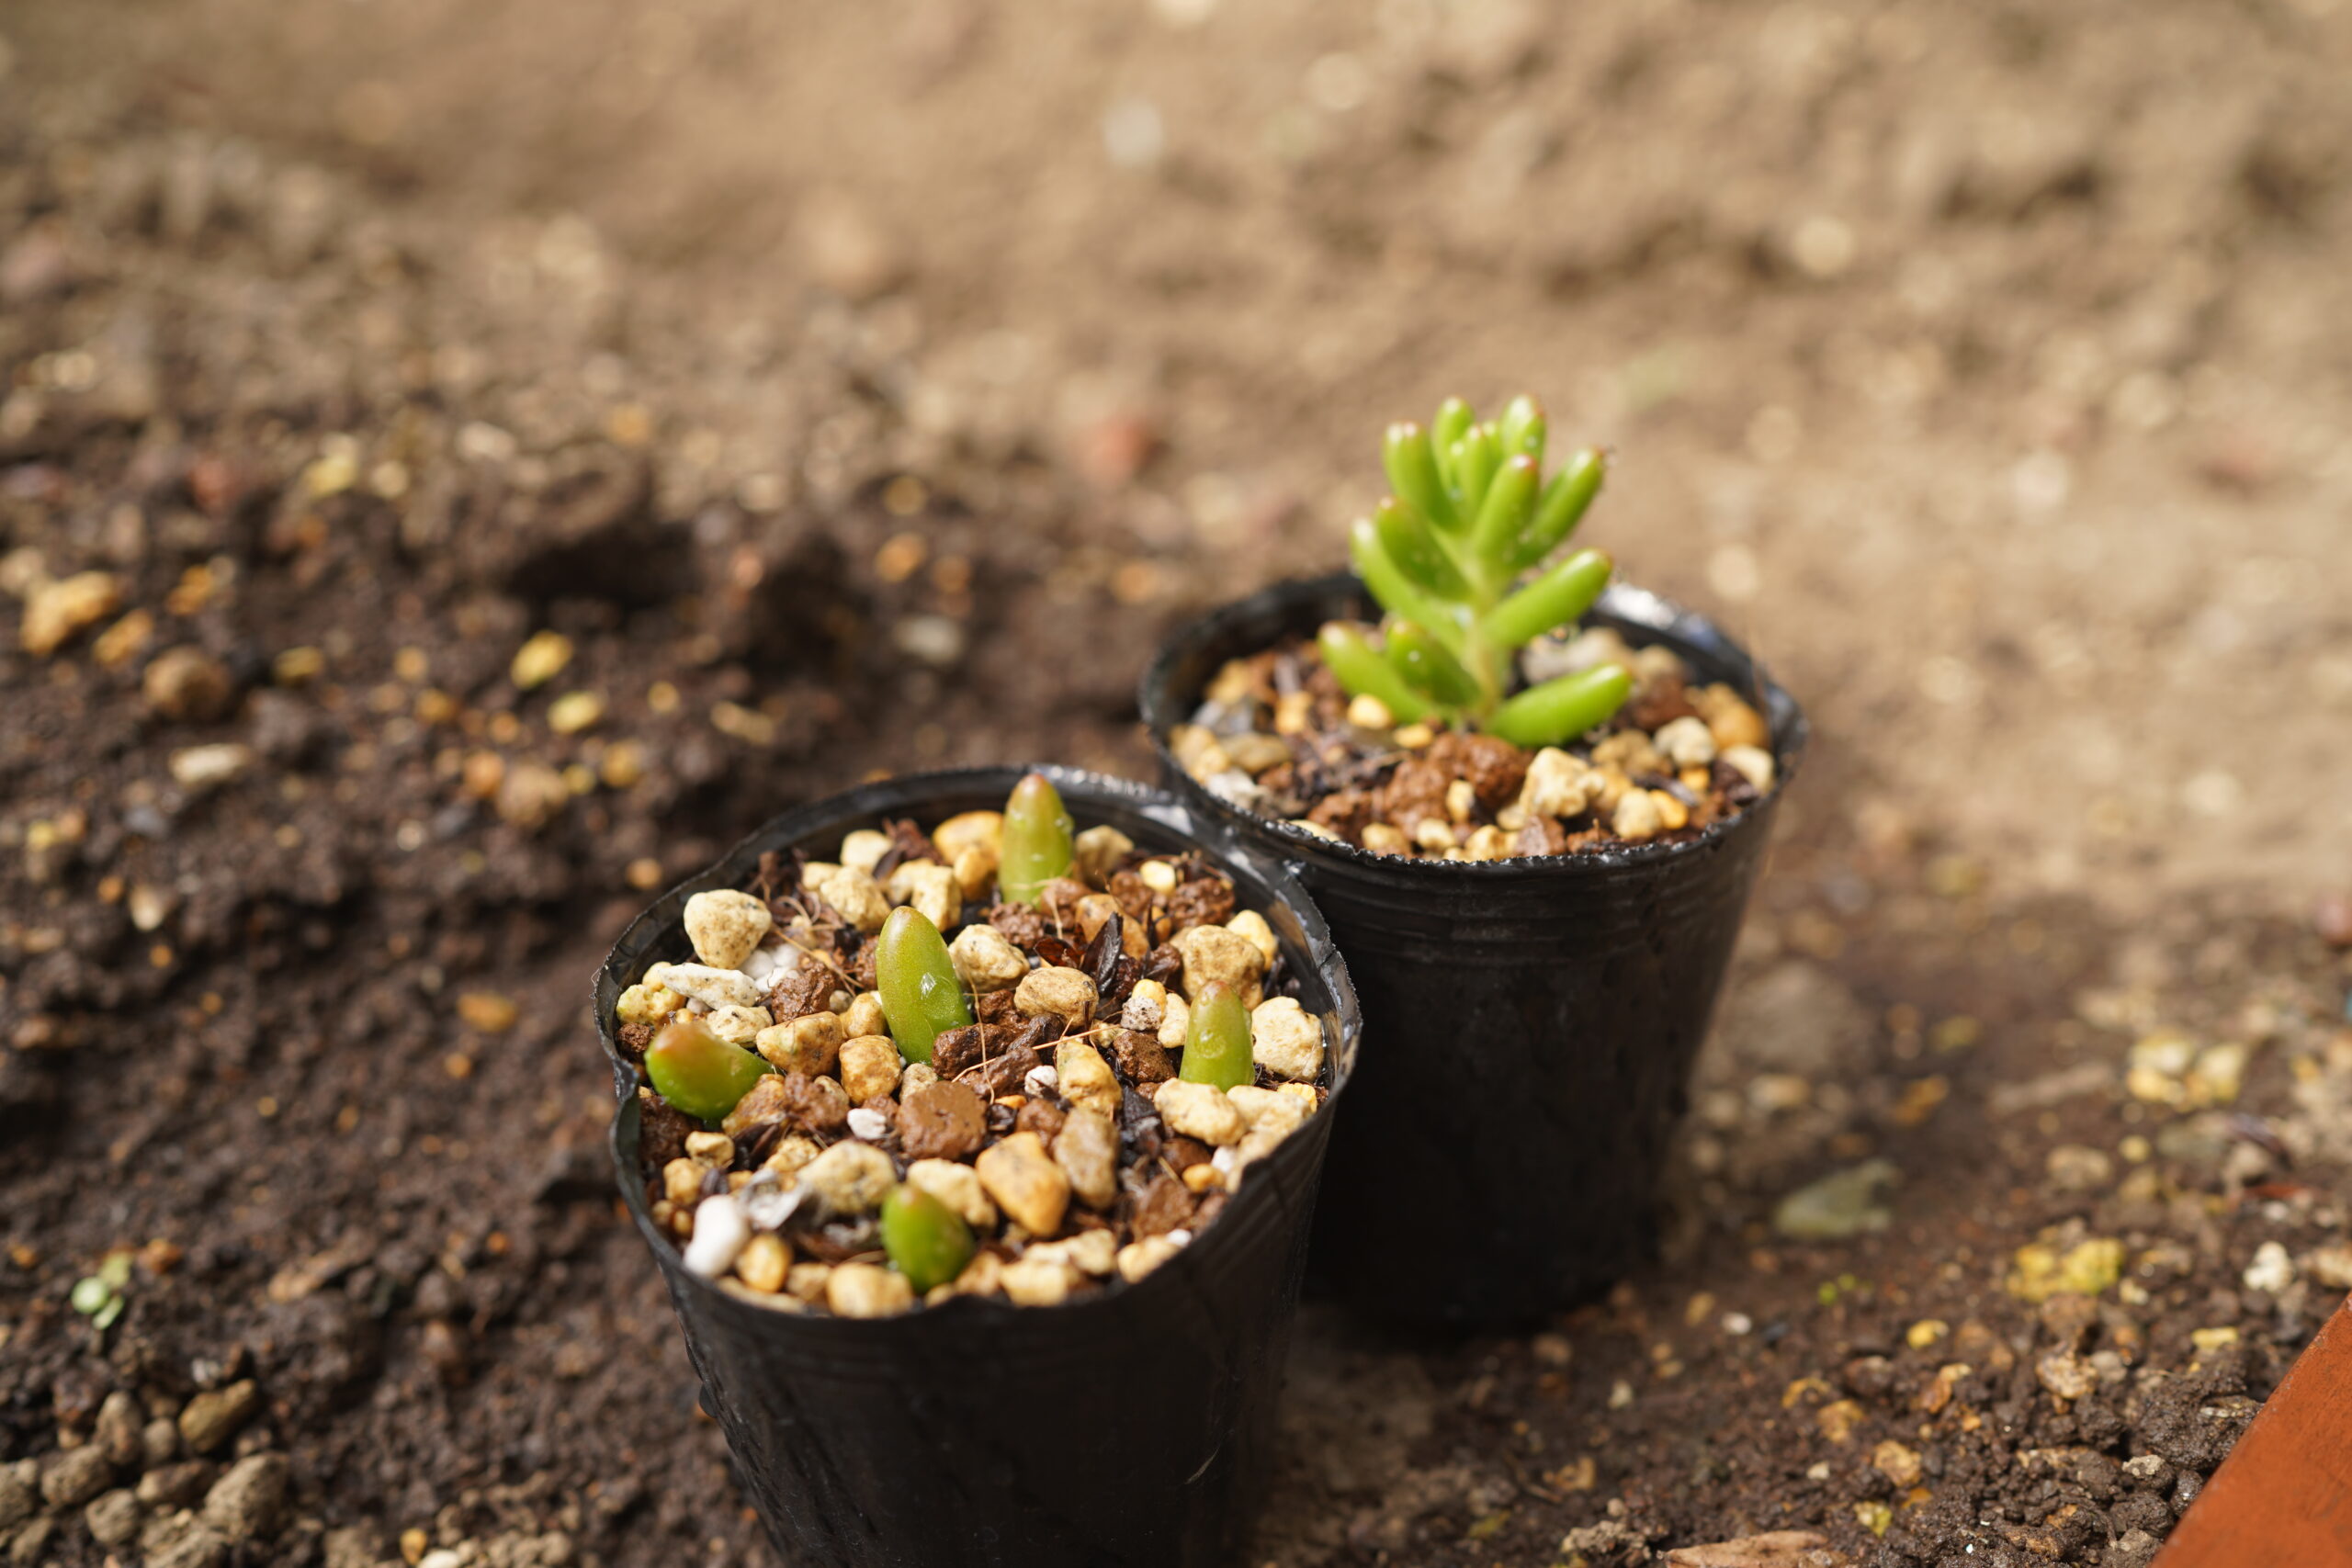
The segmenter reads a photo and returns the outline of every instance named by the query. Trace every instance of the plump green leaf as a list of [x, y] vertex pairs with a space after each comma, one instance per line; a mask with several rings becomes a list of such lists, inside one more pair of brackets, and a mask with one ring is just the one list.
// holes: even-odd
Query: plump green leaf
[[1476, 679], [1427, 629], [1413, 622], [1397, 622], [1387, 628], [1385, 656], [1388, 662], [1413, 689], [1444, 707], [1458, 708], [1475, 705], [1481, 693]]
[[1250, 1014], [1240, 994], [1219, 982], [1204, 986], [1201, 995], [1191, 999], [1179, 1077], [1186, 1081], [1210, 1084], [1227, 1090], [1254, 1080]]
[[919, 1295], [956, 1278], [978, 1250], [973, 1234], [964, 1218], [937, 1197], [903, 1182], [885, 1198], [878, 1221], [882, 1243], [890, 1262]]
[[1001, 896], [1004, 902], [1034, 906], [1045, 883], [1068, 874], [1074, 855], [1074, 823], [1055, 786], [1042, 774], [1031, 773], [1019, 781], [1007, 802], [1001, 829], [999, 880]]
[[1384, 467], [1394, 492], [1434, 527], [1451, 529], [1458, 524], [1428, 434], [1417, 423], [1402, 422], [1388, 426], [1384, 442]]
[[660, 1098], [684, 1114], [707, 1122], [720, 1120], [770, 1068], [759, 1055], [719, 1038], [699, 1017], [682, 1012], [673, 1014], [647, 1048], [644, 1060], [648, 1077]]
[[1488, 612], [1480, 624], [1482, 634], [1496, 646], [1514, 649], [1582, 615], [1600, 595], [1611, 576], [1612, 559], [1603, 552], [1587, 549], [1567, 557]]
[[1457, 512], [1464, 517], [1476, 518], [1483, 506], [1487, 492], [1502, 461], [1499, 446], [1489, 425], [1474, 425], [1451, 446], [1451, 496]]
[[1540, 404], [1532, 396], [1521, 395], [1513, 399], [1498, 423], [1498, 438], [1505, 457], [1524, 456], [1534, 458], [1540, 467], [1544, 452], [1548, 423]]
[[1521, 534], [1510, 562], [1514, 570], [1524, 570], [1539, 562], [1570, 535], [1600, 489], [1606, 475], [1606, 456], [1600, 449], [1586, 449], [1574, 454], [1546, 485]]
[[[1453, 468], [1453, 446], [1476, 424], [1475, 413], [1468, 403], [1460, 398], [1449, 398], [1441, 406], [1432, 421], [1430, 431], [1431, 449], [1442, 478], [1449, 487], [1456, 486], [1457, 479]], [[1457, 512], [1457, 515], [1466, 523], [1468, 513]]]
[[1529, 750], [1566, 743], [1611, 717], [1631, 694], [1631, 676], [1621, 665], [1610, 664], [1550, 680], [1518, 694], [1502, 705], [1484, 727], [1489, 733]]
[[1435, 602], [1427, 597], [1389, 555], [1374, 523], [1362, 519], [1351, 528], [1351, 563], [1374, 597], [1391, 615], [1429, 624], [1439, 620], [1442, 613]]
[[1509, 581], [1514, 550], [1526, 525], [1540, 475], [1540, 465], [1532, 457], [1518, 455], [1504, 462], [1488, 486], [1472, 534], [1473, 551], [1490, 575], [1490, 581]]
[[1459, 599], [1469, 591], [1466, 581], [1418, 509], [1391, 497], [1382, 501], [1372, 520], [1383, 547], [1390, 560], [1419, 587], [1447, 599]]
[[936, 1036], [946, 1030], [970, 1025], [974, 1021], [940, 931], [928, 918], [910, 906], [893, 909], [877, 937], [876, 965], [877, 991], [892, 1037], [906, 1062], [930, 1062]]
[[1372, 645], [1358, 627], [1336, 621], [1323, 626], [1317, 636], [1317, 649], [1326, 665], [1351, 695], [1370, 695], [1379, 700], [1400, 724], [1425, 716], [1430, 705], [1409, 688], [1399, 674]]

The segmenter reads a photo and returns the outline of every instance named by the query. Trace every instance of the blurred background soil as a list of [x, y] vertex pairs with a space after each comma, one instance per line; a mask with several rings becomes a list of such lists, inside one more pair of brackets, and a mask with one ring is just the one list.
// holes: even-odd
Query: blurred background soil
[[[1807, 701], [1816, 733], [1701, 1083], [1665, 1258], [1618, 1293], [1533, 1336], [1403, 1345], [1315, 1307], [1301, 1330], [1265, 1562], [1601, 1564], [1769, 1529], [1809, 1529], [1844, 1563], [2141, 1563], [2345, 1287], [2352, 863], [2352, 6], [2335, 0], [1986, 6], [1673, 0], [799, 6], [607, 0], [18, 0], [0, 14], [0, 1535], [17, 1562], [766, 1562], [647, 1261], [609, 1202], [604, 1068], [582, 1020], [587, 974], [631, 909], [768, 814], [881, 769], [1044, 756], [1141, 773], [1130, 689], [1159, 633], [1186, 614], [1280, 575], [1328, 569], [1375, 488], [1381, 422], [1533, 389], [1560, 439], [1612, 444], [1619, 463], [1588, 532], [1634, 579], [1717, 615]], [[107, 1328], [68, 1296], [110, 1253], [131, 1259]]]

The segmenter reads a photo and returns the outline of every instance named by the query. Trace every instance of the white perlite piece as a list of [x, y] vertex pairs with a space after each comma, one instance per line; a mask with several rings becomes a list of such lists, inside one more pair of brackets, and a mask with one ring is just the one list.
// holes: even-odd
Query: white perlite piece
[[1026, 956], [992, 925], [978, 922], [960, 931], [948, 947], [950, 961], [961, 981], [976, 992], [991, 992], [1017, 985], [1029, 974]]
[[730, 889], [706, 891], [692, 896], [685, 904], [682, 919], [697, 957], [705, 964], [721, 970], [741, 970], [774, 926], [773, 917], [765, 902], [748, 893]]
[[1247, 1130], [1246, 1118], [1226, 1093], [1213, 1085], [1172, 1079], [1159, 1085], [1154, 1095], [1154, 1105], [1170, 1130], [1216, 1146], [1227, 1145], [1241, 1140]]
[[1210, 984], [1222, 983], [1240, 996], [1246, 1006], [1254, 1008], [1261, 998], [1261, 979], [1267, 962], [1256, 944], [1248, 938], [1222, 926], [1195, 926], [1178, 933], [1170, 942], [1183, 960], [1183, 988], [1187, 997], [1199, 998]]
[[1611, 817], [1611, 829], [1619, 838], [1631, 841], [1645, 841], [1665, 829], [1665, 817], [1651, 792], [1640, 788], [1627, 791], [1619, 800]]
[[868, 1143], [878, 1141], [887, 1134], [890, 1127], [889, 1120], [880, 1112], [859, 1105], [847, 1112], [846, 1124], [852, 1136]]
[[803, 958], [799, 950], [787, 944], [758, 947], [738, 967], [756, 984], [763, 987], [771, 987], [779, 980], [797, 968]]
[[728, 1271], [752, 1235], [752, 1227], [741, 1205], [732, 1195], [721, 1194], [703, 1200], [695, 1210], [693, 1235], [684, 1256], [684, 1267], [702, 1277], [715, 1279]]
[[758, 1005], [763, 993], [752, 980], [741, 972], [698, 964], [655, 964], [647, 970], [643, 983], [669, 988], [713, 1009], [729, 1005], [750, 1007]]
[[1320, 1074], [1324, 1058], [1324, 1037], [1320, 1021], [1308, 1014], [1295, 998], [1274, 997], [1254, 1009], [1251, 1017], [1252, 1061], [1278, 1077], [1309, 1083]]

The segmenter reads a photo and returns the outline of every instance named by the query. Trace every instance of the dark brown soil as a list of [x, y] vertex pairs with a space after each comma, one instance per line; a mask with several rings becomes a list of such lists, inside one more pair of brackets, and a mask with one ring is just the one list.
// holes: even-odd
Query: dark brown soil
[[[603, 1143], [610, 1084], [582, 1015], [590, 971], [633, 908], [769, 813], [883, 767], [1032, 756], [1141, 768], [1128, 693], [1159, 626], [1282, 571], [1328, 568], [1371, 484], [1378, 421], [1446, 394], [1537, 385], [1561, 430], [1618, 447], [1609, 540], [1630, 574], [1722, 615], [1807, 702], [1817, 729], [1700, 1085], [1664, 1258], [1614, 1298], [1527, 1338], [1398, 1345], [1312, 1308], [1298, 1337], [1266, 1562], [1592, 1565], [1772, 1527], [1817, 1529], [1851, 1564], [2137, 1563], [2343, 1289], [2352, 1084], [2346, 961], [2303, 917], [2345, 862], [2352, 558], [2343, 552], [2348, 12], [2319, 2], [1876, 11], [1790, 5], [1478, 6], [1476, 24], [1175, 1], [1114, 17], [946, 0], [863, 9], [245, 0], [131, 8], [26, 0], [0, 28], [0, 1467], [28, 1460], [53, 1504], [0, 1468], [0, 1524], [18, 1562], [104, 1563], [74, 1483], [129, 1484], [124, 1423], [253, 1380], [260, 1408], [201, 1462], [284, 1454], [288, 1505], [216, 1509], [243, 1563], [766, 1562], [639, 1240], [616, 1217]], [[1900, 1177], [1847, 1240], [1794, 1240], [1774, 1224], [1787, 1195], [1880, 1157]], [[22, 599], [81, 570], [111, 572], [119, 604], [49, 655], [21, 650]], [[118, 1248], [133, 1251], [119, 1321], [98, 1333], [69, 1297]], [[548, 628], [573, 650], [547, 685], [518, 689], [511, 661]], [[2098, 1305], [2027, 1301], [2071, 1258]], [[571, 691], [602, 694], [594, 726], [551, 724]]]

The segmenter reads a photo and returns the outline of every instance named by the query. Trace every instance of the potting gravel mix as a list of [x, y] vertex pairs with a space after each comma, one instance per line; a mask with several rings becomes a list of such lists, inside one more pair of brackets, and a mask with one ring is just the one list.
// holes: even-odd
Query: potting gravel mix
[[688, 1269], [777, 1311], [874, 1318], [972, 1296], [1047, 1307], [1147, 1277], [1209, 1226], [1257, 1163], [1317, 1112], [1330, 1093], [1324, 1021], [1302, 1008], [1265, 912], [1238, 906], [1234, 881], [1194, 854], [1142, 852], [1115, 827], [1076, 827], [1049, 782], [1032, 773], [997, 810], [850, 831], [825, 859], [768, 854], [748, 886], [697, 892], [683, 908], [692, 961], [653, 964], [616, 1004], [618, 1044], [642, 1069], [640, 1162], [655, 1222], [673, 1235]]
[[1396, 718], [1376, 695], [1351, 695], [1305, 638], [1223, 666], [1190, 720], [1169, 734], [1170, 750], [1198, 782], [1232, 803], [1374, 853], [1471, 862], [1586, 852], [1635, 843], [1688, 841], [1773, 790], [1777, 767], [1766, 717], [1732, 685], [1701, 681], [1670, 647], [1632, 647], [1615, 629], [1598, 627], [1530, 645], [1518, 659], [1526, 683], [1618, 666], [1629, 676], [1632, 695], [1611, 718], [1568, 744], [1531, 750], [1498, 737]]

